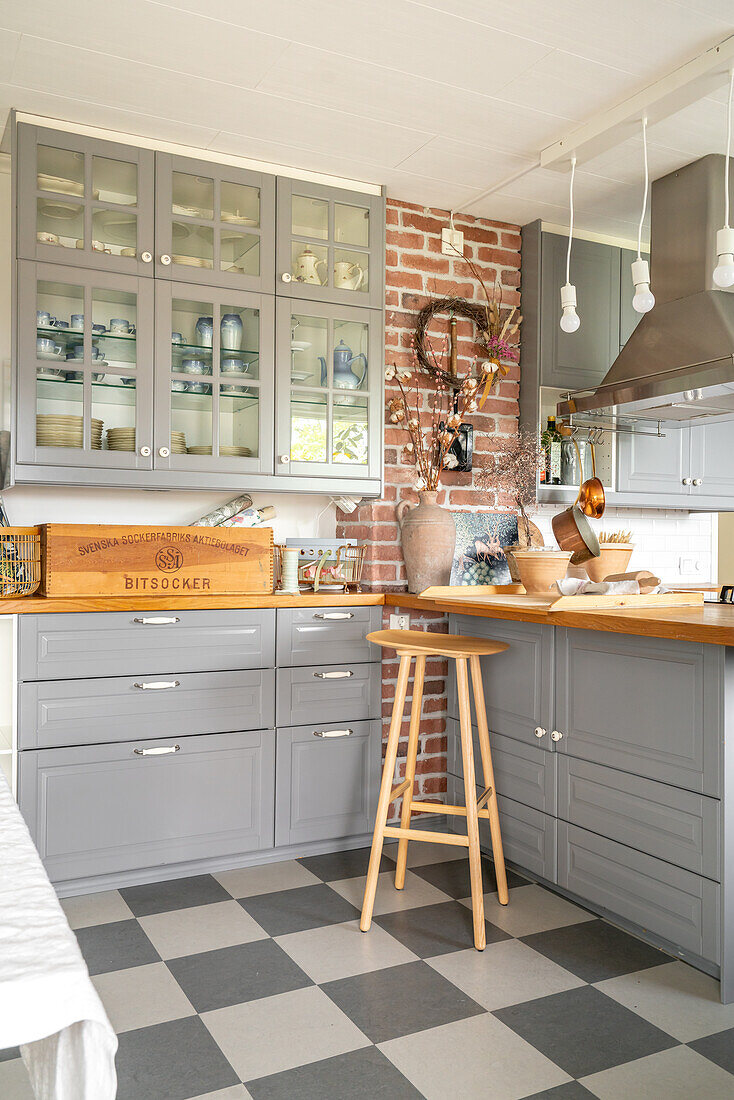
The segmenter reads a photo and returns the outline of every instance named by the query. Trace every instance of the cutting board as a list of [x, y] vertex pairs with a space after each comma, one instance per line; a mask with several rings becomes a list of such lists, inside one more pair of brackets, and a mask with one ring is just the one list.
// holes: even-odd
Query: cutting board
[[612, 610], [618, 608], [636, 608], [641, 610], [664, 607], [702, 606], [704, 601], [702, 591], [674, 592], [664, 594], [594, 595], [561, 596], [557, 593], [549, 592], [548, 596], [528, 595], [520, 584], [503, 586], [434, 586], [421, 593], [422, 597], [443, 601], [452, 601], [479, 606], [545, 612], [592, 610]]

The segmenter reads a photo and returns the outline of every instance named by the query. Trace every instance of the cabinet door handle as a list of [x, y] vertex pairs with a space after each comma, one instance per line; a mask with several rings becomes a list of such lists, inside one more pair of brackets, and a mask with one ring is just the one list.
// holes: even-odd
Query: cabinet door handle
[[685, 477], [681, 480], [683, 485], [689, 486], [693, 483], [693, 479], [689, 477]]
[[281, 281], [285, 283], [290, 283], [292, 280], [292, 275], [286, 271], [281, 274]]
[[151, 448], [148, 446], [142, 446], [140, 449], [140, 455], [143, 457], [149, 457], [151, 454]]
[[556, 742], [560, 741], [564, 736], [562, 732], [555, 730], [553, 730], [550, 735], [552, 740]]
[[348, 728], [344, 729], [326, 730], [313, 730], [313, 736], [324, 739], [349, 737], [353, 734], [353, 730]]
[[141, 254], [141, 260], [146, 263], [152, 262], [153, 256], [150, 251], [143, 251]]
[[145, 682], [140, 683], [136, 682], [133, 683], [133, 687], [140, 690], [164, 690], [177, 688], [180, 684], [180, 681], [176, 680], [172, 681], [167, 681]]
[[315, 671], [313, 674], [314, 678], [329, 679], [351, 678], [354, 674], [352, 670], [333, 670], [331, 671]]
[[547, 735], [547, 731], [544, 727], [537, 726], [534, 731], [535, 736], [539, 739]]
[[283, 454], [279, 456], [279, 460], [281, 464], [288, 464], [290, 461], [290, 456], [287, 454]]
[[166, 458], [170, 456], [170, 449], [167, 447], [161, 447], [158, 451], [159, 457]]
[[334, 612], [332, 613], [315, 613], [313, 616], [314, 619], [323, 620], [348, 620], [353, 618], [354, 614], [350, 612], [349, 613], [343, 612]]
[[133, 622], [137, 624], [148, 625], [163, 625], [176, 624], [181, 620], [177, 617], [153, 616], [155, 617], [134, 617]]
[[694, 478], [693, 481], [693, 485], [697, 487], [701, 485], [702, 483], [702, 479], [700, 478]]
[[172, 754], [180, 751], [180, 745], [176, 744], [172, 746], [163, 746], [148, 748], [137, 748], [133, 749], [133, 754], [141, 756], [155, 756]]
[[160, 261], [162, 265], [167, 266], [171, 264], [172, 260], [170, 255], [166, 254], [162, 254], [160, 257]]

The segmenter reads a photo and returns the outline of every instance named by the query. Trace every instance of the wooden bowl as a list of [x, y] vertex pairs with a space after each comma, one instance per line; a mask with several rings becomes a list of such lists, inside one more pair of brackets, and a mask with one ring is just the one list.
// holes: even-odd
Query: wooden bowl
[[618, 543], [600, 543], [600, 553], [598, 557], [592, 558], [585, 563], [585, 567], [590, 580], [596, 582], [604, 581], [608, 575], [625, 573], [634, 548], [632, 544]]
[[521, 582], [529, 595], [550, 595], [549, 591], [555, 582], [564, 578], [571, 556], [571, 551], [535, 550], [531, 549], [521, 550], [516, 549], [512, 552], [519, 571]]

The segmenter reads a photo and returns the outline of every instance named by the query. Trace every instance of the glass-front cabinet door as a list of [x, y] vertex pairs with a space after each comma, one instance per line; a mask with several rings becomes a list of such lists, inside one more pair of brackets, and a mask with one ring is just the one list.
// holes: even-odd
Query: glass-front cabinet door
[[18, 152], [18, 251], [20, 257], [99, 270], [153, 276], [154, 152], [144, 149], [20, 123], [17, 130]]
[[160, 153], [156, 157], [157, 203], [156, 214], [156, 275], [164, 278], [239, 290], [263, 290], [272, 293], [274, 273], [275, 182], [274, 177], [233, 167]]
[[277, 303], [276, 345], [278, 358], [276, 390], [276, 473], [284, 475], [372, 478], [381, 476], [380, 448], [382, 417], [382, 313], [375, 311], [279, 299]]
[[283, 296], [375, 308], [383, 308], [384, 234], [384, 200], [380, 197], [279, 177], [278, 182], [277, 261], [276, 292]]
[[267, 473], [273, 470], [273, 367], [274, 315], [273, 296], [219, 291], [201, 293], [202, 288], [180, 283], [158, 283], [156, 289], [156, 345], [157, 351], [155, 468], [194, 473]]
[[152, 469], [153, 282], [141, 278], [19, 261], [18, 403], [17, 454], [19, 463], [127, 470]]

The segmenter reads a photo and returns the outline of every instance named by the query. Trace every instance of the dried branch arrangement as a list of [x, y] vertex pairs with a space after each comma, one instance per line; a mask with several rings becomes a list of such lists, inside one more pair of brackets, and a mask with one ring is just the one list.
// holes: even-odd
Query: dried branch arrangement
[[544, 466], [544, 454], [537, 435], [534, 431], [524, 428], [519, 430], [517, 435], [508, 440], [504, 450], [479, 468], [475, 480], [477, 488], [490, 492], [502, 490], [511, 494], [518, 508], [523, 526], [526, 540], [525, 545], [530, 545], [530, 522], [526, 509], [536, 502], [536, 474]]
[[599, 534], [598, 539], [600, 543], [623, 544], [630, 544], [632, 540], [632, 535], [631, 531], [620, 530], [611, 532], [601, 531]]

